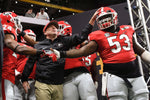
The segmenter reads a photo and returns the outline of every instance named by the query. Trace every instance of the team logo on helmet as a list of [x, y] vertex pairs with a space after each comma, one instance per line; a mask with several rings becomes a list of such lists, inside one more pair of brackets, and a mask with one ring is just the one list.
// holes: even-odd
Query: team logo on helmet
[[72, 34], [72, 28], [70, 24], [68, 22], [64, 21], [60, 21], [58, 22], [59, 26], [58, 31], [58, 35], [67, 36], [71, 36]]

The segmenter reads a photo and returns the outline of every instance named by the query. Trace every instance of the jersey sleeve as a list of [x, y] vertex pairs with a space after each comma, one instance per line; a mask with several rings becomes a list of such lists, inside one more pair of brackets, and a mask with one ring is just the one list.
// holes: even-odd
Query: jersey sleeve
[[16, 31], [12, 26], [4, 24], [3, 27], [4, 34], [9, 34], [7, 33], [14, 35], [15, 39], [17, 39], [17, 35]]
[[94, 31], [96, 32], [91, 32], [93, 33], [89, 34], [88, 39], [90, 41], [96, 41], [96, 42], [102, 38], [103, 38], [101, 34], [103, 32], [101, 31]]
[[3, 25], [4, 34], [5, 33], [14, 33], [12, 34], [16, 33], [14, 28], [12, 26], [8, 25]]
[[129, 26], [130, 31], [132, 31], [133, 35], [135, 31], [132, 26]]

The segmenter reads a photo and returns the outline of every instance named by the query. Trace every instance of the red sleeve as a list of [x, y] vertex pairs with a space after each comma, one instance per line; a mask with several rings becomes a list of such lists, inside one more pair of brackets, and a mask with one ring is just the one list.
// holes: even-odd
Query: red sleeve
[[4, 24], [3, 26], [3, 30], [5, 34], [8, 33], [13, 34], [15, 38], [16, 41], [17, 39], [17, 35], [16, 31], [12, 26]]
[[99, 42], [103, 37], [104, 32], [99, 30], [97, 31], [95, 31], [90, 34], [89, 35], [88, 37], [89, 41], [96, 41], [98, 44]]
[[134, 33], [135, 32], [132, 26], [130, 25], [123, 25], [119, 27], [122, 29], [120, 30], [126, 30], [124, 31], [128, 30], [132, 33]]

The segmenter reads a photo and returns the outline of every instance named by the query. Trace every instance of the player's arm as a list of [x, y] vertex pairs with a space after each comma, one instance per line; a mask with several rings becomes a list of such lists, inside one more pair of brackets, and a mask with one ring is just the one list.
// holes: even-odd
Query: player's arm
[[35, 63], [37, 59], [37, 57], [35, 56], [29, 56], [29, 58], [26, 62], [22, 75], [21, 81], [24, 82], [24, 81], [28, 81], [28, 78], [32, 71]]
[[28, 78], [32, 71], [35, 63], [37, 59], [37, 57], [35, 56], [30, 56], [25, 65], [22, 75], [21, 79], [22, 83], [22, 85], [26, 93], [28, 93], [28, 89], [30, 89], [29, 83], [28, 82]]
[[81, 36], [80, 37], [84, 39], [82, 40], [86, 40], [88, 37], [88, 36], [92, 31], [96, 18], [99, 12], [98, 13], [98, 9], [93, 15], [90, 20], [88, 26], [87, 24], [83, 30], [82, 29]]
[[95, 21], [99, 12], [99, 8], [93, 15], [90, 20], [89, 23], [89, 25], [90, 23], [93, 27], [95, 23]]
[[[61, 51], [60, 53], [60, 57], [69, 58], [74, 58], [78, 57], [87, 56], [95, 52], [96, 51], [98, 46], [96, 42], [95, 41], [91, 41], [86, 45], [84, 46], [79, 49], [72, 49], [68, 51]], [[58, 56], [57, 53], [56, 55]]]
[[150, 63], [150, 52], [149, 52], [142, 47], [133, 36], [133, 44], [134, 52], [139, 55], [144, 62]]
[[44, 52], [41, 50], [37, 50], [33, 48], [31, 48], [24, 46], [19, 45], [17, 41], [14, 40], [14, 36], [11, 34], [5, 34], [4, 42], [6, 46], [17, 53], [21, 54], [30, 55], [36, 55], [41, 54]]

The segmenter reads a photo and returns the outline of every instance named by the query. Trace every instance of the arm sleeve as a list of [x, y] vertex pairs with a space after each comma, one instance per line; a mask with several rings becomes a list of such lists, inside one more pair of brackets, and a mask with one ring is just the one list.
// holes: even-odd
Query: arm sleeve
[[82, 31], [80, 35], [81, 35], [81, 39], [85, 40], [88, 39], [88, 35], [92, 32], [93, 26], [91, 24], [87, 24], [89, 25], [86, 25], [84, 29]]
[[64, 37], [66, 38], [65, 41], [66, 39], [66, 44], [68, 44], [68, 47], [78, 46], [77, 45], [82, 43], [83, 41], [88, 39], [88, 35], [92, 32], [93, 26], [91, 24], [87, 24], [89, 25], [86, 25], [84, 29], [82, 30], [80, 34], [73, 34], [73, 35], [69, 37]]
[[133, 35], [133, 41], [132, 39], [133, 43], [133, 46], [134, 52], [140, 56], [141, 56], [141, 55], [145, 50], [137, 41], [134, 37]]
[[22, 82], [27, 81], [29, 76], [31, 73], [33, 69], [34, 64], [36, 61], [37, 57], [35, 56], [30, 56], [26, 63], [23, 71], [21, 80]]

